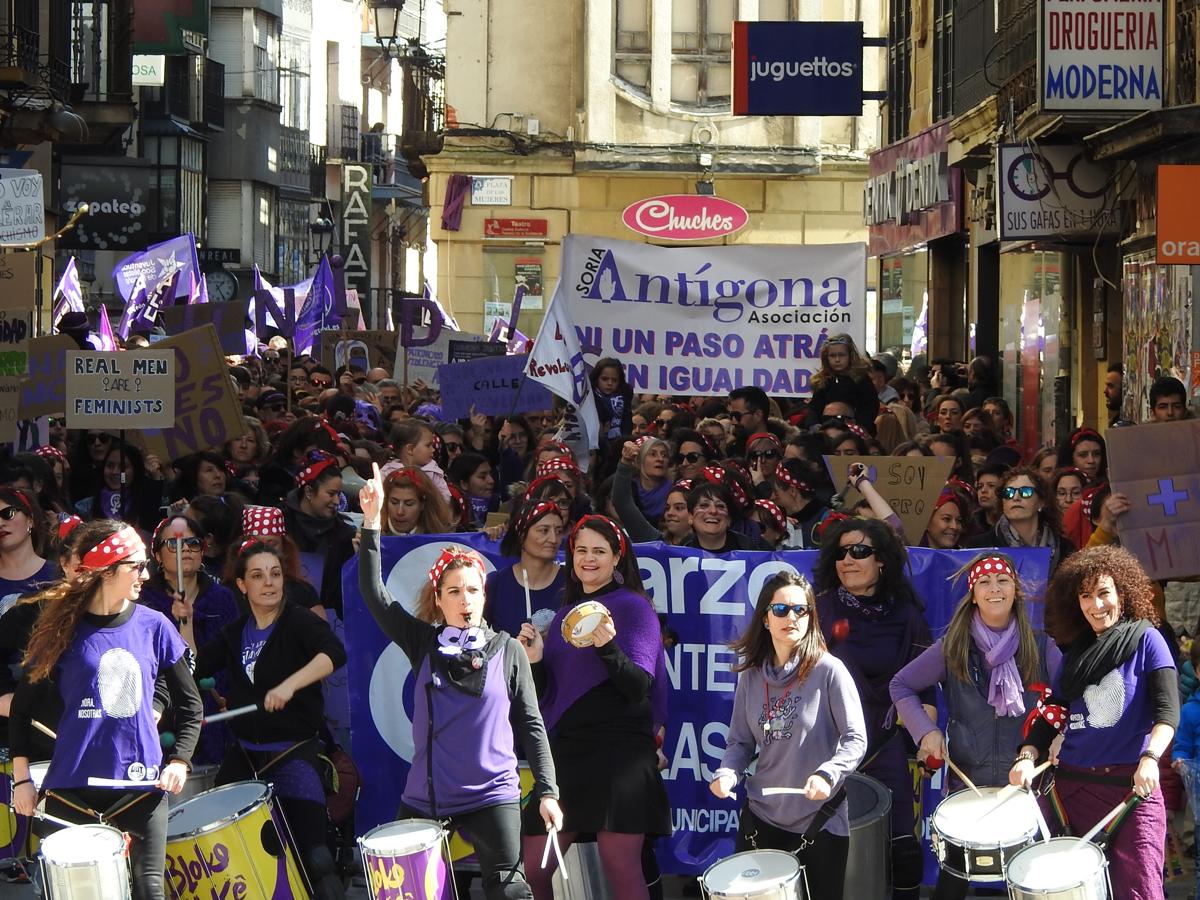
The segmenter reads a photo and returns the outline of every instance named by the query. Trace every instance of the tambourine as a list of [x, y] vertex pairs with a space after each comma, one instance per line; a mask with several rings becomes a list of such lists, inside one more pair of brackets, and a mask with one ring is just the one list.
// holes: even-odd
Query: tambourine
[[573, 607], [564, 618], [561, 627], [562, 637], [569, 643], [578, 648], [585, 648], [593, 645], [592, 635], [603, 622], [611, 620], [611, 614], [604, 605], [596, 601], [585, 601]]

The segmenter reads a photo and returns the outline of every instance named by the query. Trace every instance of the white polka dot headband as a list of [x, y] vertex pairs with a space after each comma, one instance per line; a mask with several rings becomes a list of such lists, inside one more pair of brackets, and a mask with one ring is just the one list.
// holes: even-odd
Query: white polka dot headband
[[139, 550], [144, 550], [144, 543], [136, 531], [127, 524], [93, 548], [82, 555], [79, 565], [81, 569], [98, 570], [114, 564], [127, 558]]
[[968, 589], [972, 590], [975, 584], [983, 575], [992, 574], [1005, 574], [1015, 578], [1016, 574], [1008, 560], [999, 556], [991, 556], [980, 559], [972, 565], [968, 575]]

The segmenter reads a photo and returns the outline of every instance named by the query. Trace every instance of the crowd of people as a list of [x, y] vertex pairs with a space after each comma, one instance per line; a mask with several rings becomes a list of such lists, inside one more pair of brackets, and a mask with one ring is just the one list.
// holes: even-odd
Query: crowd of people
[[[628, 900], [662, 895], [652, 845], [672, 828], [661, 752], [669, 715], [664, 645], [673, 637], [641, 584], [636, 543], [655, 541], [712, 552], [818, 549], [811, 579], [783, 572], [764, 583], [735, 650], [738, 680], [726, 747], [710, 789], [724, 799], [745, 779], [736, 849], [794, 851], [814, 897], [841, 897], [848, 855], [847, 774], [861, 771], [892, 791], [890, 878], [896, 900], [918, 897], [924, 867], [908, 760], [936, 768], [948, 755], [976, 786], [1043, 783], [1059, 828], [1081, 835], [1127, 793], [1138, 799], [1107, 843], [1115, 897], [1161, 900], [1166, 823], [1162, 782], [1174, 778], [1170, 746], [1179, 721], [1181, 642], [1164, 615], [1163, 592], [1119, 545], [1118, 520], [1133, 504], [1107, 485], [1105, 440], [1094, 428], [1077, 428], [1061, 446], [1023, 457], [990, 360], [919, 362], [900, 374], [892, 357], [864, 358], [847, 335], [824, 339], [811, 399], [774, 398], [751, 386], [722, 397], [635, 396], [619, 359], [601, 358], [590, 371], [602, 438], [588, 461], [556, 438], [561, 408], [445, 422], [435, 389], [398, 383], [386, 369], [329, 368], [276, 347], [231, 362], [230, 375], [246, 414], [244, 436], [181, 460], [160, 460], [104, 431], [68, 431], [64, 417], [52, 417], [48, 444], [0, 461], [0, 714], [7, 716], [15, 811], [30, 816], [41, 798], [48, 813], [69, 821], [109, 821], [131, 834], [135, 897], [162, 898], [166, 794], [179, 791], [195, 765], [218, 766], [217, 785], [256, 777], [273, 783], [314, 897], [343, 897], [337, 829], [330, 830], [324, 757], [348, 742], [341, 631], [343, 565], [357, 554], [361, 594], [381, 629], [412, 663], [414, 756], [397, 816], [445, 820], [471, 834], [486, 897], [550, 899], [554, 864], [538, 865], [549, 828], [564, 846], [593, 837], [613, 896]], [[908, 533], [862, 464], [835, 484], [825, 456], [947, 456], [952, 471], [921, 534]], [[379, 559], [382, 537], [486, 532], [513, 563], [488, 574], [479, 555], [448, 545], [411, 597], [389, 597]], [[964, 571], [967, 588], [945, 633], [934, 636], [908, 574], [907, 546], [980, 550]], [[1034, 629], [1030, 594], [1007, 550], [1026, 547], [1050, 551], [1043, 632]], [[1174, 378], [1159, 378], [1149, 396], [1156, 422], [1187, 416], [1187, 390]], [[562, 621], [581, 603], [601, 604], [606, 613], [585, 647], [564, 639]], [[943, 871], [935, 897], [966, 897], [968, 881]], [[533, 772], [532, 800], [522, 808], [517, 763], [523, 756]], [[204, 716], [247, 706], [254, 712], [201, 727]], [[1198, 739], [1175, 751], [1184, 778]], [[50, 760], [45, 780], [35, 786], [29, 763]], [[939, 726], [935, 690], [940, 686], [949, 724]], [[799, 793], [762, 795], [769, 784], [797, 786]], [[92, 787], [94, 777], [122, 782], [119, 788]], [[1037, 765], [1055, 759], [1052, 781]]]

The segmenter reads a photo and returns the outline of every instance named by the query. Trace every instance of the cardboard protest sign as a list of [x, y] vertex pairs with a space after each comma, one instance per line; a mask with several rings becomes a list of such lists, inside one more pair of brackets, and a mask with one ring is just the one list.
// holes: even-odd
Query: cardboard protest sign
[[1110, 482], [1114, 492], [1124, 493], [1130, 499], [1131, 509], [1118, 519], [1121, 544], [1135, 555], [1153, 580], [1200, 574], [1200, 420], [1191, 419], [1177, 422], [1149, 424], [1130, 428], [1109, 429], [1106, 435]]
[[225, 302], [215, 302], [172, 305], [160, 310], [160, 321], [167, 335], [172, 336], [211, 323], [216, 329], [220, 345], [227, 355], [246, 355], [247, 300], [232, 300]]
[[0, 443], [10, 443], [16, 440], [18, 435], [18, 423], [19, 415], [18, 410], [21, 391], [21, 379], [9, 376], [0, 378]]
[[32, 331], [33, 308], [28, 309], [0, 309], [0, 377], [7, 376], [23, 377], [28, 371], [28, 354]]
[[856, 489], [846, 487], [848, 466], [853, 463], [862, 463], [868, 467], [869, 477], [879, 493], [890, 505], [902, 522], [907, 543], [914, 545], [919, 543], [926, 529], [935, 501], [945, 486], [953, 465], [953, 459], [945, 457], [825, 456], [824, 460], [835, 487], [843, 497], [845, 507], [851, 508], [864, 498]]
[[485, 336], [456, 331], [442, 327], [433, 341], [419, 346], [400, 347], [397, 352], [394, 376], [401, 384], [413, 384], [419, 379], [432, 387], [438, 387], [438, 367], [449, 363], [449, 346], [451, 341], [464, 341], [485, 342]]
[[[36, 289], [36, 254], [32, 252], [8, 252], [0, 254], [0, 309], [26, 309], [34, 306]], [[52, 264], [45, 267], [52, 270]]]
[[[223, 448], [223, 444], [247, 432], [243, 411], [237, 400], [214, 326], [209, 324], [157, 343], [154, 351], [173, 350], [175, 355], [175, 382], [174, 425], [167, 428], [151, 428], [135, 431], [133, 436], [147, 452], [165, 461], [174, 460], [202, 450]], [[130, 351], [135, 355], [143, 351]]]
[[133, 352], [78, 351], [66, 354], [66, 417], [68, 428], [117, 429], [169, 428], [175, 423], [175, 353], [170, 350], [144, 350]]
[[552, 408], [553, 397], [547, 388], [524, 375], [526, 358], [522, 356], [480, 357], [467, 362], [451, 363], [439, 367], [438, 376], [443, 414], [449, 419], [469, 418], [473, 406], [474, 412], [490, 415], [510, 415], [520, 412]]
[[35, 419], [17, 419], [16, 424], [16, 433], [12, 440], [13, 453], [30, 452], [41, 446], [47, 445], [50, 441], [50, 418], [45, 416]]
[[322, 364], [332, 372], [345, 365], [354, 365], [365, 372], [378, 367], [393, 373], [396, 367], [397, 341], [396, 332], [383, 330], [327, 330], [320, 333], [320, 357]]
[[57, 334], [35, 338], [30, 341], [28, 353], [28, 377], [21, 382], [18, 416], [29, 420], [40, 416], [57, 415], [65, 412], [65, 354], [79, 350], [77, 344], [69, 336]]

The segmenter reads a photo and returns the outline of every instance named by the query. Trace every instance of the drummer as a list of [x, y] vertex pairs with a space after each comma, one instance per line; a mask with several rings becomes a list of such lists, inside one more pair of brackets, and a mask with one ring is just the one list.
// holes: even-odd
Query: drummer
[[[805, 577], [782, 571], [765, 582], [746, 632], [729, 647], [738, 655], [738, 679], [725, 753], [709, 787], [718, 798], [726, 799], [757, 753], [756, 771], [747, 778], [736, 846], [737, 851], [772, 849], [794, 853], [803, 866], [809, 898], [840, 898], [843, 894], [849, 843], [849, 822], [844, 787], [845, 777], [862, 761], [868, 742], [859, 694], [844, 664], [828, 652], [817, 621], [814, 591]], [[802, 786], [802, 793], [765, 796], [763, 787]]]
[[532, 898], [520, 862], [520, 786], [513, 732], [519, 736], [535, 780], [530, 805], [546, 828], [562, 826], [555, 775], [528, 661], [518, 642], [504, 632], [495, 632], [482, 621], [484, 602], [484, 566], [481, 556], [459, 548], [445, 548], [431, 569], [424, 592], [433, 595], [441, 624], [420, 621], [390, 597], [382, 581], [379, 534], [385, 489], [377, 465], [372, 477], [359, 492], [363, 516], [359, 579], [362, 597], [382, 630], [406, 655], [415, 674], [413, 717], [414, 756], [402, 798], [402, 818], [442, 818], [470, 833], [480, 864], [485, 896], [491, 900]]
[[[656, 736], [666, 714], [666, 673], [661, 628], [653, 605], [643, 591], [637, 560], [624, 529], [605, 516], [587, 515], [570, 532], [567, 549], [571, 575], [567, 582], [564, 602], [544, 637], [530, 624], [522, 625], [521, 636], [532, 664], [545, 681], [542, 705], [566, 811], [562, 844], [564, 852], [580, 833], [593, 833], [612, 896], [627, 900], [646, 900], [649, 896], [640, 859], [646, 836], [667, 835], [671, 830], [669, 803], [658, 768]], [[563, 621], [583, 600], [602, 604], [609, 613], [591, 634], [592, 646], [575, 647], [563, 638]], [[536, 818], [527, 811], [523, 823], [525, 859], [539, 859], [545, 845]], [[552, 900], [553, 861], [545, 868], [531, 867], [528, 875], [536, 900]]]
[[[145, 545], [134, 529], [118, 521], [99, 520], [79, 528], [78, 544], [83, 550], [75, 579], [59, 582], [30, 599], [46, 602], [30, 637], [22, 680], [14, 697], [9, 726], [13, 760], [13, 808], [22, 815], [32, 816], [39, 797], [29, 773], [32, 721], [38, 694], [33, 688], [50, 678], [57, 686], [65, 712], [57, 723], [58, 738], [44, 782], [47, 813], [68, 821], [94, 824], [101, 818], [131, 835], [130, 862], [135, 899], [163, 900], [167, 805], [163, 791], [179, 794], [187, 777], [200, 726], [201, 700], [188, 666], [186, 647], [174, 626], [160, 613], [137, 604], [148, 563]], [[154, 684], [159, 673], [163, 673], [176, 713], [176, 742], [165, 766], [152, 710]], [[120, 789], [88, 786], [93, 777], [139, 785]]]
[[[1018, 745], [1027, 711], [1033, 709], [1039, 694], [1031, 685], [1049, 683], [1048, 671], [1056, 671], [1062, 657], [1057, 648], [1032, 628], [1023, 587], [1011, 557], [990, 551], [965, 566], [967, 592], [956, 608], [944, 636], [897, 673], [890, 682], [890, 692], [899, 717], [918, 746], [917, 761], [932, 769], [941, 766], [947, 755], [947, 743], [954, 762], [976, 786], [1007, 785], [1010, 748]], [[939, 874], [933, 900], [958, 900], [967, 896], [969, 882], [944, 869]], [[919, 695], [935, 685], [941, 685], [948, 712], [948, 734], [944, 735], [935, 722], [936, 713], [923, 705]], [[952, 773], [947, 774], [956, 791], [966, 786]]]
[[1141, 800], [1114, 827], [1106, 845], [1113, 896], [1122, 900], [1156, 900], [1164, 896], [1163, 870], [1167, 815], [1159, 782], [1158, 760], [1168, 750], [1179, 718], [1177, 676], [1172, 651], [1154, 626], [1158, 623], [1150, 580], [1131, 553], [1115, 546], [1090, 547], [1063, 561], [1046, 589], [1045, 628], [1063, 650], [1063, 663], [1019, 751], [1009, 777], [1012, 784], [1029, 785], [1036, 761], [1045, 755], [1056, 732], [1066, 730], [1054, 779], [1052, 810], [1065, 814], [1058, 822], [1064, 830], [1081, 836], [1131, 794]]
[[284, 563], [279, 551], [261, 541], [251, 540], [241, 545], [234, 567], [235, 584], [250, 610], [226, 626], [198, 651], [195, 675], [199, 679], [225, 673], [228, 689], [226, 701], [229, 708], [258, 707], [257, 711], [228, 720], [237, 742], [226, 755], [216, 779], [218, 784], [257, 779], [272, 782], [317, 900], [339, 900], [346, 895], [327, 843], [326, 797], [318, 766], [319, 736], [325, 726], [321, 681], [346, 662], [346, 652], [340, 640], [318, 615], [285, 599]]

